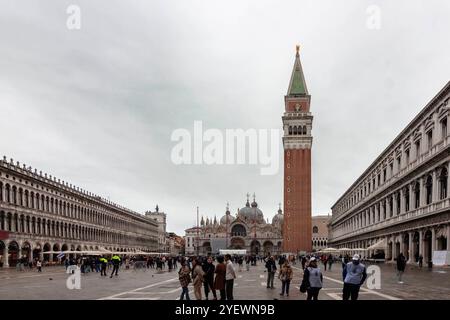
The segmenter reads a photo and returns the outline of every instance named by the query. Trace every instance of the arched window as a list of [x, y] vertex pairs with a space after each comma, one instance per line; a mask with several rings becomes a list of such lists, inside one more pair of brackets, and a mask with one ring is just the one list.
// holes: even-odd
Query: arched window
[[396, 214], [398, 215], [400, 214], [401, 202], [401, 196], [400, 192], [397, 192], [396, 197], [396, 206], [397, 206], [396, 210]]
[[233, 236], [246, 236], [246, 230], [244, 226], [240, 224], [236, 224], [238, 225], [233, 226], [231, 232]]
[[[446, 168], [443, 168], [440, 173], [439, 179], [439, 183], [440, 191], [439, 189], [440, 200], [445, 199], [447, 196], [447, 190], [448, 172]], [[447, 242], [449, 241], [447, 238]]]
[[405, 212], [408, 212], [409, 210], [409, 204], [410, 200], [409, 189], [405, 189], [404, 193], [405, 195]]
[[432, 178], [430, 174], [427, 178], [426, 183], [426, 205], [431, 204], [432, 200]]
[[292, 135], [292, 126], [289, 126], [288, 132], [289, 130], [289, 135]]
[[306, 135], [307, 134], [307, 130], [306, 126], [303, 126], [303, 135]]
[[294, 126], [293, 129], [293, 134], [296, 135], [298, 134], [297, 127], [298, 126]]
[[11, 203], [10, 186], [11, 185], [7, 184], [5, 186], [5, 198], [6, 202]]
[[420, 185], [417, 181], [414, 187], [414, 191], [415, 209], [419, 208], [420, 204]]
[[318, 233], [318, 228], [319, 227], [315, 226], [313, 228], [313, 233]]

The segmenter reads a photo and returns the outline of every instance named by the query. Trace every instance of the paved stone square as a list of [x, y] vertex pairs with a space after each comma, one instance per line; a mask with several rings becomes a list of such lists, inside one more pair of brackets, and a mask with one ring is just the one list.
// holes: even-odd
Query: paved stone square
[[[66, 281], [69, 275], [65, 273], [64, 267], [46, 267], [41, 274], [34, 269], [21, 272], [11, 269], [0, 270], [0, 299], [26, 299], [49, 300], [60, 299], [69, 300], [74, 299], [137, 300], [174, 300], [179, 298], [180, 290], [177, 272], [171, 271], [157, 272], [153, 269], [141, 270], [121, 270], [118, 277], [101, 277], [99, 273], [82, 274], [80, 290], [69, 290], [66, 286]], [[435, 300], [450, 299], [450, 269], [446, 268], [420, 269], [414, 266], [408, 266], [403, 278], [403, 285], [397, 282], [394, 264], [380, 264], [381, 272], [381, 290], [371, 290], [364, 286], [360, 293], [360, 300], [430, 299]], [[256, 265], [247, 270], [237, 271], [238, 276], [235, 282], [235, 290], [234, 295], [236, 300], [303, 300], [307, 297], [298, 290], [302, 273], [300, 264], [293, 265], [294, 274], [289, 297], [279, 295], [281, 287], [281, 283], [276, 277], [275, 282], [275, 289], [266, 289], [267, 274], [261, 262]], [[324, 277], [324, 286], [319, 295], [320, 300], [340, 300], [342, 291], [341, 264], [336, 262], [330, 271], [323, 271]], [[193, 289], [190, 285], [190, 297], [194, 299]]]

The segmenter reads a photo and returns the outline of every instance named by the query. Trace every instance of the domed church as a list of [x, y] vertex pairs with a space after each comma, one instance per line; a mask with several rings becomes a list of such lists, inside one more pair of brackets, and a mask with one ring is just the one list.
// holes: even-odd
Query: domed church
[[188, 255], [193, 254], [197, 254], [197, 245], [200, 247], [198, 251], [200, 255], [217, 254], [220, 249], [247, 249], [247, 253], [258, 255], [276, 254], [281, 252], [282, 244], [282, 234], [284, 217], [280, 205], [278, 211], [273, 217], [271, 223], [265, 219], [262, 211], [259, 207], [254, 194], [253, 201], [250, 205], [248, 193], [247, 200], [244, 207], [238, 209], [236, 214], [232, 215], [229, 210], [229, 204], [227, 204], [226, 211], [218, 222], [216, 217], [213, 219], [202, 217], [198, 232], [196, 227], [191, 228], [186, 230], [186, 246], [185, 253]]

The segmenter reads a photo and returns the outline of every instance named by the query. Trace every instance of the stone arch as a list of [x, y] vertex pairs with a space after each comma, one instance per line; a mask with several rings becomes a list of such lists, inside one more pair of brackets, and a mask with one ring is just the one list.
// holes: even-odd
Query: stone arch
[[264, 253], [265, 255], [269, 255], [273, 252], [273, 248], [274, 246], [272, 242], [273, 241], [267, 240], [263, 243], [263, 247]]
[[17, 265], [19, 258], [20, 260], [19, 254], [20, 248], [18, 243], [14, 240], [13, 240], [8, 243], [8, 254], [9, 252], [8, 261], [9, 266], [14, 267]]
[[245, 249], [245, 240], [243, 238], [239, 237], [234, 237], [231, 239], [231, 243], [230, 247], [233, 249]]

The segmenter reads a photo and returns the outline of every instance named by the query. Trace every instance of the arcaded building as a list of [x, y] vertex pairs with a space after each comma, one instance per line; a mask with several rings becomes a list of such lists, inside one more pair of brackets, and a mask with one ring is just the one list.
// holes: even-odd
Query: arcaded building
[[329, 245], [335, 247], [361, 248], [366, 249], [370, 247], [374, 249], [361, 253], [371, 257], [376, 251], [383, 251], [387, 260], [393, 260], [401, 252], [408, 258], [408, 262], [414, 262], [422, 254], [425, 263], [431, 260], [435, 250], [449, 250], [450, 224], [449, 172], [450, 158], [450, 138], [448, 128], [450, 81], [422, 110], [389, 145], [337, 201], [332, 207], [332, 219], [330, 223]]
[[244, 207], [238, 210], [236, 214], [232, 215], [227, 206], [225, 214], [218, 221], [215, 216], [214, 219], [206, 218], [206, 220], [202, 217], [199, 227], [193, 227], [185, 230], [185, 254], [192, 255], [198, 254], [203, 255], [214, 254], [218, 253], [220, 249], [246, 249], [248, 254], [251, 254], [264, 256], [270, 254], [278, 254], [282, 252], [282, 229], [284, 216], [280, 207], [278, 211], [273, 217], [271, 221], [265, 220], [264, 215], [254, 198], [251, 205], [247, 196], [247, 201]]
[[328, 238], [328, 224], [331, 218], [331, 215], [318, 215], [312, 217], [312, 247], [313, 251], [318, 251], [327, 248]]
[[[11, 160], [7, 162], [6, 157], [0, 163], [0, 261], [4, 267], [14, 266], [20, 257], [26, 256], [29, 261], [36, 258], [47, 260], [55, 260], [59, 251], [106, 250], [132, 252], [140, 251], [158, 251], [158, 225], [154, 220], [120, 206], [91, 193], [48, 175], [20, 164]], [[49, 251], [56, 252], [49, 254], [42, 254]]]

